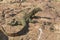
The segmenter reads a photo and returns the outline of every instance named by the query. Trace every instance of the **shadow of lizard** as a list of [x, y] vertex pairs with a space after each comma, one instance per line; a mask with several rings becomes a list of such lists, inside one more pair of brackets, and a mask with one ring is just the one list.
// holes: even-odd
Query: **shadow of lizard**
[[[32, 17], [38, 12], [43, 10], [39, 8], [34, 8], [33, 10], [24, 16], [22, 22], [21, 20], [21, 24], [25, 27], [24, 28], [16, 33], [8, 34], [8, 36], [15, 37], [15, 36], [19, 36], [27, 34], [29, 32], [29, 28], [28, 30], [29, 26], [30, 18], [32, 21], [33, 18]], [[14, 24], [13, 23], [13, 25], [14, 25]]]

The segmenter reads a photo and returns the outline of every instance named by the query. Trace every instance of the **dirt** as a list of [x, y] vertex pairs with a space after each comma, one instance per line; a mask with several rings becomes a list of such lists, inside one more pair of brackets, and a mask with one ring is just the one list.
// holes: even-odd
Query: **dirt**
[[[59, 0], [56, 1], [56, 0], [2, 0], [0, 1], [0, 29], [1, 31], [0, 31], [0, 38], [1, 40], [60, 40], [60, 1]], [[27, 10], [29, 8], [33, 9], [34, 8], [37, 7], [37, 8], [40, 8], [42, 11], [40, 11], [34, 15], [36, 16], [36, 18], [33, 18], [33, 20], [37, 21], [37, 23], [29, 23], [29, 27], [25, 28], [22, 25], [12, 26], [11, 25], [8, 25], [9, 22], [12, 21], [12, 19], [16, 18], [15, 19], [18, 18], [20, 20], [19, 18], [22, 18], [23, 15], [23, 12], [25, 11], [27, 13], [32, 10], [29, 9], [29, 10]], [[20, 32], [21, 34], [17, 36], [12, 37], [12, 36], [9, 36], [4, 33], [5, 32], [9, 33], [10, 35], [11, 33], [16, 33], [20, 31], [23, 29], [23, 31], [22, 32]], [[2, 31], [3, 29], [1, 29], [1, 27], [3, 27], [5, 31]], [[21, 11], [21, 10], [24, 10], [24, 11]], [[24, 28], [24, 29], [23, 29]]]

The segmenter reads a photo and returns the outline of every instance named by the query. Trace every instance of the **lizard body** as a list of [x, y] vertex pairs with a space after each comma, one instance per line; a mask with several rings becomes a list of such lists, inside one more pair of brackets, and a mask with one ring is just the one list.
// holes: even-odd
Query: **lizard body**
[[[32, 17], [39, 11], [43, 11], [39, 8], [33, 8], [35, 9], [31, 9], [33, 10], [31, 11], [27, 14], [25, 14], [23, 18], [19, 21], [18, 20], [16, 21], [17, 20], [12, 20], [11, 23], [8, 23], [12, 26], [16, 26], [17, 23], [17, 25], [22, 24], [23, 28], [23, 29], [16, 33], [9, 34], [7, 33], [9, 36], [17, 36], [22, 35], [27, 32], [24, 32], [28, 30], [28, 28], [30, 20], [31, 18], [32, 20]], [[22, 32], [23, 32], [23, 33], [22, 34]]]
[[[23, 18], [21, 18], [21, 20], [18, 19], [18, 18], [16, 18], [17, 19], [18, 23], [22, 24], [24, 27], [25, 25], [28, 20], [30, 22], [30, 19], [32, 19], [33, 16], [39, 11], [43, 11], [40, 8], [35, 8], [27, 14], [26, 12], [25, 15], [23, 16]], [[16, 23], [16, 20], [13, 19], [13, 21], [10, 21], [13, 22], [14, 24], [13, 25]], [[14, 21], [14, 22], [13, 21]], [[15, 23], [14, 23], [15, 22]], [[10, 24], [11, 24], [11, 23]]]

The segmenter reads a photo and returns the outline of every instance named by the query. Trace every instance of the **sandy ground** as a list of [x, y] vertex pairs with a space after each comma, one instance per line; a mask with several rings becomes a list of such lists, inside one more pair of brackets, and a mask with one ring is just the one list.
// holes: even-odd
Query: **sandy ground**
[[[60, 40], [60, 3], [59, 0], [57, 1], [56, 0], [24, 0], [22, 2], [18, 0], [17, 0], [17, 2], [15, 0], [9, 0], [9, 1], [4, 0], [0, 2], [0, 24], [1, 26], [0, 26], [0, 29], [1, 31], [0, 31], [0, 38], [1, 40]], [[28, 10], [28, 8], [34, 9], [33, 8], [37, 7], [38, 8], [39, 7], [42, 11], [40, 11], [36, 13], [35, 16], [39, 16], [37, 18], [33, 18], [33, 20], [37, 21], [38, 23], [29, 23], [29, 27], [25, 29], [25, 30], [23, 29], [24, 27], [20, 25], [17, 25], [17, 26], [11, 26], [11, 25], [8, 25], [9, 22], [13, 19], [14, 19], [14, 18], [17, 19], [18, 18], [18, 21], [20, 18], [22, 18], [23, 14], [24, 11], [27, 13], [28, 13], [28, 11], [31, 11], [31, 10]], [[5, 34], [4, 34], [4, 32], [2, 31], [3, 29], [1, 29], [2, 26], [7, 33], [16, 33], [20, 31], [23, 29], [24, 31], [21, 32], [22, 34], [18, 36], [12, 37]], [[14, 16], [12, 17], [12, 14], [14, 14]], [[21, 10], [25, 10], [21, 12]], [[10, 3], [10, 2], [12, 2]], [[19, 2], [17, 3], [17, 2]], [[4, 15], [6, 15], [4, 16]], [[21, 3], [20, 2], [21, 2]], [[38, 18], [39, 17], [39, 18]], [[23, 35], [22, 35], [23, 34]]]

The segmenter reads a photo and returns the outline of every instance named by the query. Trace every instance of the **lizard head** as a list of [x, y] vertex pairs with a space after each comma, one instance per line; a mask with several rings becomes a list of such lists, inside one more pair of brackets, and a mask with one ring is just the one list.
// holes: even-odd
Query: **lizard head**
[[39, 8], [34, 8], [32, 12], [35, 13], [39, 12], [37, 11], [42, 11], [42, 9], [38, 7]]

